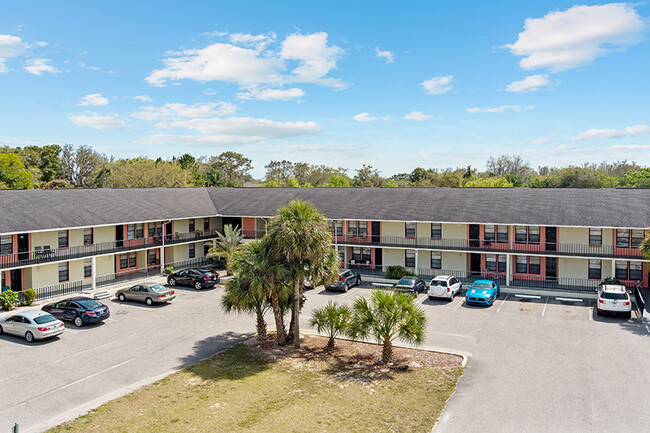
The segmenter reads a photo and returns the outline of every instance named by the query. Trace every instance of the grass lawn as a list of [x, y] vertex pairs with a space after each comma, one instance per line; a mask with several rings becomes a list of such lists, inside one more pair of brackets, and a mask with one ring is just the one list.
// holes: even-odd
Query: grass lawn
[[337, 350], [333, 357], [323, 353], [326, 338], [312, 336], [303, 338], [303, 347], [299, 352], [289, 348], [279, 348], [272, 342], [260, 344], [241, 344], [119, 399], [112, 401], [73, 421], [49, 431], [58, 432], [266, 432], [430, 432], [462, 374], [461, 358], [451, 355], [395, 348], [395, 362], [387, 365], [379, 363], [381, 346], [337, 340]]

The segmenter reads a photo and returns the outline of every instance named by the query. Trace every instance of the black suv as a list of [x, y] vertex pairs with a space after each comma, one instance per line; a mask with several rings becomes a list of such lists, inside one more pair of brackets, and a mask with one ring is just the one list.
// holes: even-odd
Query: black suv
[[215, 286], [220, 281], [218, 273], [204, 269], [191, 268], [170, 274], [167, 279], [167, 283], [171, 286], [180, 285], [192, 286], [198, 290]]
[[347, 292], [350, 287], [361, 284], [361, 276], [351, 270], [344, 270], [339, 276], [339, 280], [332, 284], [326, 286], [326, 290], [330, 291], [333, 290], [337, 290]]

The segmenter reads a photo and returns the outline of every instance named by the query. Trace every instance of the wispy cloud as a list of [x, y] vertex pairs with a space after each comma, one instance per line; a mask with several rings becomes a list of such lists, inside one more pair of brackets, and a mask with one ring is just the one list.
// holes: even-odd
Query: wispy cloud
[[518, 112], [525, 110], [530, 110], [536, 108], [533, 106], [527, 106], [523, 107], [519, 105], [503, 105], [496, 107], [479, 107], [467, 108], [466, 111], [473, 114], [480, 113], [502, 113], [509, 110], [513, 111]]
[[104, 106], [109, 104], [109, 100], [101, 95], [100, 92], [96, 94], [88, 94], [82, 98], [78, 105], [85, 106]]
[[403, 119], [408, 120], [414, 120], [419, 121], [428, 120], [432, 118], [434, 116], [426, 114], [425, 114], [421, 111], [414, 111], [407, 114], [403, 117]]
[[549, 86], [551, 83], [549, 79], [548, 75], [531, 75], [533, 76], [528, 76], [523, 80], [515, 81], [510, 84], [506, 86], [506, 91], [509, 92], [520, 93], [533, 92], [538, 90], [542, 87]]
[[383, 51], [376, 47], [375, 50], [377, 57], [385, 60], [386, 63], [394, 63], [394, 53], [391, 52], [386, 50]]
[[441, 76], [432, 78], [421, 83], [425, 90], [426, 94], [434, 94], [436, 95], [445, 93], [450, 91], [453, 87], [451, 84], [454, 78], [452, 74], [447, 76]]
[[30, 59], [26, 61], [24, 66], [24, 70], [33, 75], [41, 76], [44, 72], [51, 73], [59, 73], [60, 71], [48, 63], [53, 62], [49, 59]]
[[635, 125], [620, 129], [590, 129], [579, 134], [571, 139], [574, 141], [580, 141], [592, 139], [607, 139], [620, 138], [630, 136], [641, 136], [650, 134], [650, 126], [642, 125]]
[[130, 129], [130, 126], [121, 120], [112, 115], [104, 116], [92, 113], [94, 114], [85, 115], [69, 116], [69, 119], [78, 126], [87, 127], [99, 130], [114, 129]]

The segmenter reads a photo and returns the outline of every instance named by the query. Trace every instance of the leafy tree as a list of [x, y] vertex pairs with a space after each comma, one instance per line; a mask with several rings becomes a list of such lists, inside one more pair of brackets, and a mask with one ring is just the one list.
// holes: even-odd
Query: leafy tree
[[250, 173], [252, 166], [252, 161], [241, 154], [236, 152], [228, 151], [220, 154], [221, 155], [211, 157], [207, 165], [204, 175], [206, 186], [218, 186], [239, 187], [243, 186], [244, 182], [252, 180]]
[[347, 333], [352, 313], [351, 309], [346, 305], [339, 305], [330, 301], [328, 304], [313, 311], [310, 323], [311, 326], [316, 328], [318, 333], [324, 333], [329, 337], [326, 349], [328, 353], [332, 353], [335, 347], [335, 339], [337, 335], [344, 335]]
[[637, 188], [650, 188], [650, 168], [640, 168], [640, 169], [628, 171], [621, 180], [621, 186]]
[[385, 182], [384, 187], [397, 187], [399, 186], [395, 180], [393, 179], [391, 179]]
[[262, 185], [265, 187], [279, 187], [281, 186], [277, 181], [273, 180], [269, 180]]
[[356, 298], [353, 304], [353, 314], [348, 332], [351, 337], [364, 339], [371, 337], [383, 345], [382, 362], [388, 362], [392, 359], [393, 349], [392, 342], [396, 337], [410, 343], [421, 344], [424, 340], [426, 325], [426, 318], [423, 310], [417, 307], [412, 296], [403, 293], [381, 290], [373, 290], [369, 302], [363, 297]]
[[361, 169], [356, 170], [357, 174], [353, 178], [352, 186], [357, 187], [381, 187], [385, 184], [385, 179], [381, 177], [378, 170], [369, 165], [364, 164]]
[[322, 186], [327, 187], [350, 187], [350, 184], [348, 180], [345, 176], [339, 175], [333, 175], [327, 183]]
[[38, 180], [42, 182], [48, 182], [52, 180], [60, 178], [62, 174], [60, 155], [62, 150], [60, 145], [54, 145], [36, 146], [27, 146], [22, 149], [22, 154], [21, 159], [28, 170], [32, 167], [38, 168], [39, 175]]
[[0, 189], [33, 189], [33, 175], [27, 170], [17, 154], [13, 153], [2, 153], [0, 156]]
[[293, 177], [289, 179], [286, 184], [287, 187], [300, 187], [300, 184], [296, 178]]
[[[226, 282], [224, 294], [221, 299], [221, 306], [226, 313], [236, 312], [251, 313], [255, 314], [256, 320], [257, 340], [267, 340], [267, 325], [264, 316], [268, 310], [270, 305], [264, 285], [257, 284], [256, 281], [251, 280], [250, 275], [246, 272], [241, 272], [237, 275]], [[233, 268], [238, 269], [239, 266], [236, 259]]]
[[516, 176], [522, 179], [533, 173], [534, 171], [524, 159], [519, 155], [502, 155], [497, 158], [490, 156], [486, 164], [487, 171], [497, 177], [501, 177], [507, 174]]
[[226, 257], [226, 263], [227, 275], [233, 275], [232, 263], [234, 256], [240, 252], [245, 237], [240, 227], [233, 228], [233, 225], [225, 225], [222, 233], [217, 232], [217, 238], [212, 240], [212, 246], [206, 256], [208, 259], [216, 257]]
[[110, 171], [106, 184], [107, 187], [116, 188], [139, 188], [162, 187], [186, 187], [191, 184], [192, 174], [189, 170], [184, 170], [180, 165], [170, 161], [156, 161], [141, 157], [142, 158], [124, 159], [108, 164]]
[[81, 146], [75, 147], [67, 143], [62, 149], [61, 154], [61, 166], [63, 178], [76, 187], [83, 188], [87, 188], [96, 187], [95, 182], [97, 175], [104, 163], [105, 158], [88, 146]]
[[266, 170], [265, 181], [274, 181], [280, 184], [285, 184], [293, 175], [293, 163], [286, 160], [280, 161], [271, 161], [265, 166]]
[[479, 178], [471, 179], [466, 182], [464, 186], [467, 187], [513, 187], [513, 184], [504, 178], [498, 177], [489, 177], [485, 178]]

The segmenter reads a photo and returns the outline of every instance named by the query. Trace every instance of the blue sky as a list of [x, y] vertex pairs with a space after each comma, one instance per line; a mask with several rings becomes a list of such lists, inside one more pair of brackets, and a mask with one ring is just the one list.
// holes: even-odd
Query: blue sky
[[650, 166], [650, 46], [648, 39], [650, 4], [547, 1], [474, 1], [355, 2], [181, 1], [132, 2], [106, 1], [0, 2], [0, 144], [85, 144], [114, 157], [193, 155], [215, 155], [229, 149], [253, 158], [255, 177], [263, 176], [265, 163], [277, 158], [353, 169], [369, 163], [387, 176], [421, 166], [427, 168], [466, 166], [483, 167], [489, 155], [521, 153], [533, 165], [560, 165], [628, 159]]

